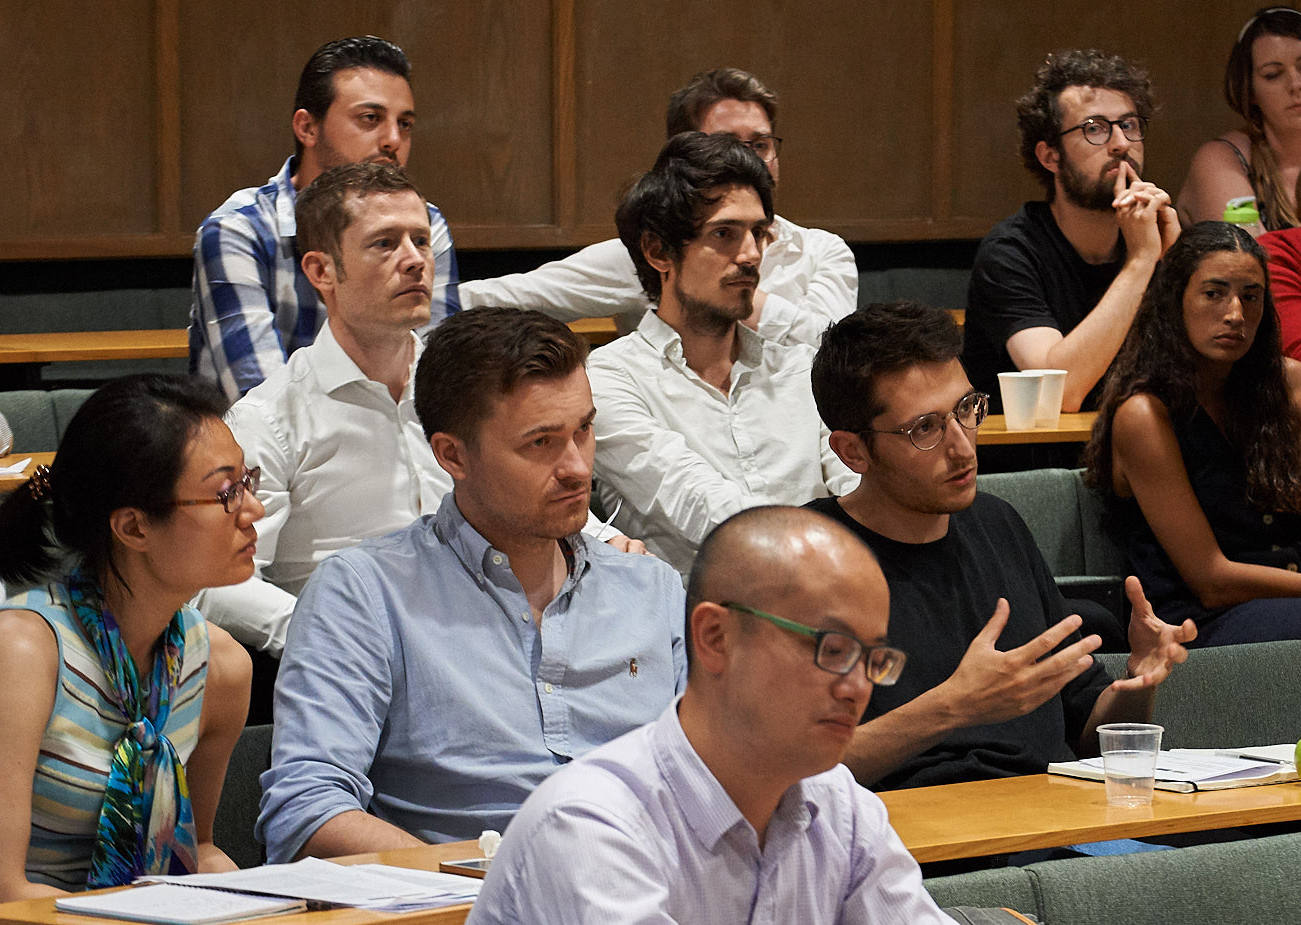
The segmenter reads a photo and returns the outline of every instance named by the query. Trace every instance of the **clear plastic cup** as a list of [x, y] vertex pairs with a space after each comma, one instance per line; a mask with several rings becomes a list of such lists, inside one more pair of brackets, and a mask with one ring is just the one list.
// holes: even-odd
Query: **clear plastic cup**
[[1113, 806], [1132, 807], [1150, 805], [1153, 798], [1155, 774], [1163, 727], [1155, 724], [1131, 723], [1117, 723], [1098, 726], [1098, 733], [1104, 764], [1105, 785], [1108, 803]]

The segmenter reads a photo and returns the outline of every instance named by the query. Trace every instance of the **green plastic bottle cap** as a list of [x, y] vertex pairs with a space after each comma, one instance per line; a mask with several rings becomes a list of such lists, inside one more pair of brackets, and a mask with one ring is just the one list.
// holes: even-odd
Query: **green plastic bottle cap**
[[1229, 200], [1223, 214], [1223, 221], [1236, 224], [1245, 224], [1256, 223], [1260, 221], [1260, 217], [1254, 197], [1241, 197]]

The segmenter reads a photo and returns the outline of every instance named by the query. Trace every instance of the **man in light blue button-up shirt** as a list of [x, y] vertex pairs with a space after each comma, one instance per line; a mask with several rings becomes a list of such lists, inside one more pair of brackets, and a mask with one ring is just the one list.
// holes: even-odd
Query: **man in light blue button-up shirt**
[[904, 656], [886, 643], [889, 589], [870, 551], [844, 528], [807, 510], [768, 507], [749, 509], [724, 522], [703, 543], [688, 585], [690, 682], [685, 694], [654, 723], [622, 737], [548, 779], [525, 804], [506, 835], [468, 922], [472, 923], [695, 925], [879, 923], [890, 925], [951, 925], [922, 887], [920, 870], [891, 827], [883, 804], [838, 764], [876, 683], [890, 685], [904, 668]]
[[416, 371], [416, 409], [437, 459], [455, 483], [439, 510], [404, 529], [337, 554], [320, 564], [298, 599], [277, 683], [272, 768], [264, 774], [259, 836], [267, 843], [269, 861], [285, 861], [301, 854], [331, 856], [476, 836], [487, 828], [504, 829], [526, 796], [556, 767], [656, 717], [685, 683], [683, 587], [674, 569], [650, 557], [625, 554], [582, 537], [590, 493], [594, 409], [584, 367], [585, 345], [563, 325], [537, 312], [487, 309], [452, 317], [433, 333]]

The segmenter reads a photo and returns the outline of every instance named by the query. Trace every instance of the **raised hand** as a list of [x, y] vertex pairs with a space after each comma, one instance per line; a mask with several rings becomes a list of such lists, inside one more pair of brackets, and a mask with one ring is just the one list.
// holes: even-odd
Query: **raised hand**
[[1004, 652], [997, 650], [996, 644], [1006, 626], [1010, 611], [1007, 601], [1000, 597], [993, 615], [968, 648], [956, 671], [946, 683], [954, 695], [954, 708], [962, 714], [963, 726], [1001, 722], [1027, 714], [1061, 691], [1063, 687], [1092, 665], [1091, 653], [1101, 644], [1100, 636], [1090, 635], [1057, 652], [1052, 651], [1083, 624], [1078, 614], [1069, 616], [1020, 647]]

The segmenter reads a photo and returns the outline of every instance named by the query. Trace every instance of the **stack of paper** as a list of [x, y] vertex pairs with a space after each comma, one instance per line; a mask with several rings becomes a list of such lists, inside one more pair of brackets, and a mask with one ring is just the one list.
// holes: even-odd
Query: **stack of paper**
[[[1292, 760], [1295, 744], [1235, 749], [1183, 749], [1163, 750], [1158, 754], [1155, 788], [1162, 790], [1180, 792], [1227, 789], [1297, 781], [1299, 776]], [[1097, 757], [1074, 761], [1049, 764], [1047, 769], [1049, 773], [1100, 781], [1104, 780], [1104, 759]]]
[[226, 873], [143, 877], [142, 882], [171, 883], [189, 887], [205, 887], [306, 900], [309, 908], [348, 906], [387, 911], [411, 911], [472, 902], [482, 884], [475, 878], [381, 865], [341, 865], [314, 858], [307, 858], [290, 864], [272, 865]]
[[54, 904], [59, 911], [168, 925], [214, 925], [306, 910], [306, 903], [301, 900], [289, 900], [168, 884], [152, 884], [118, 892], [58, 898]]

